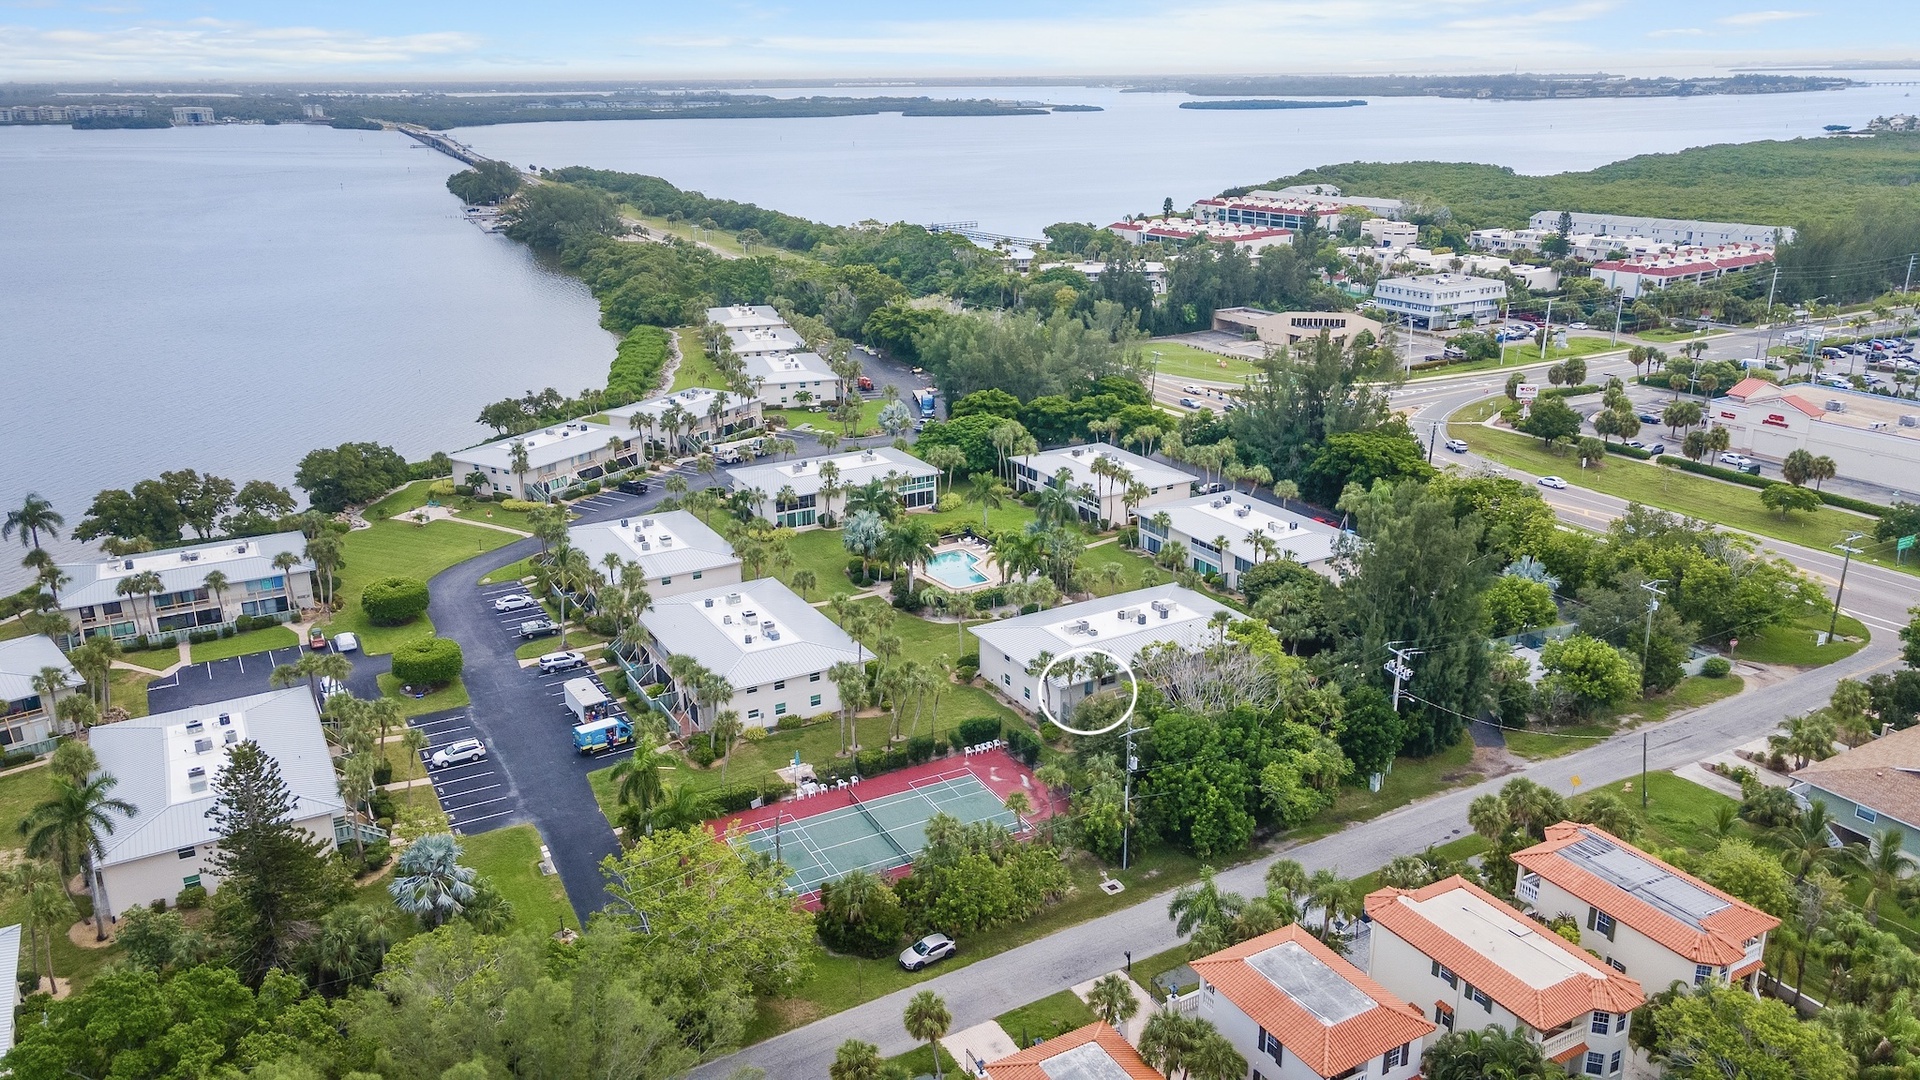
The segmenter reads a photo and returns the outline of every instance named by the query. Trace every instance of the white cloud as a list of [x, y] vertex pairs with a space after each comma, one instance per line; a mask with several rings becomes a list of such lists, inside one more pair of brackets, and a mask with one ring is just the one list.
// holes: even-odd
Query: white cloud
[[475, 35], [454, 31], [390, 36], [308, 27], [269, 27], [205, 18], [184, 22], [129, 26], [106, 30], [60, 29], [39, 30], [20, 26], [0, 26], [0, 66], [17, 76], [74, 77], [96, 75], [226, 75], [330, 72], [401, 68], [473, 54], [481, 42]]
[[1671, 28], [1649, 31], [1645, 36], [1652, 38], [1659, 38], [1685, 36], [1700, 36], [1706, 33], [1705, 29], [1694, 27], [1686, 27], [1684, 28]]
[[1764, 10], [1734, 14], [1715, 20], [1722, 25], [1737, 27], [1753, 27], [1778, 22], [1810, 17], [1814, 13], [1803, 11], [1773, 10]]

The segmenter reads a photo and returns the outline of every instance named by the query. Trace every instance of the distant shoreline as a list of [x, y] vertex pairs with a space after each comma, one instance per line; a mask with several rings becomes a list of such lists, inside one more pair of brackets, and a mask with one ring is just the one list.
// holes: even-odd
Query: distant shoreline
[[1181, 102], [1178, 107], [1182, 109], [1205, 110], [1273, 110], [1339, 108], [1365, 106], [1369, 102], [1359, 99], [1352, 99], [1336, 101], [1312, 101], [1265, 99], [1229, 99]]

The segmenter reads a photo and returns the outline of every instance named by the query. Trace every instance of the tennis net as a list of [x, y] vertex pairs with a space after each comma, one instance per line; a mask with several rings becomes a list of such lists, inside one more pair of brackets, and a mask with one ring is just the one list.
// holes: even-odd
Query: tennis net
[[911, 855], [892, 836], [889, 830], [882, 826], [861, 801], [849, 791], [849, 797], [852, 804], [875, 831], [884, 838], [891, 847], [904, 859], [911, 859]]

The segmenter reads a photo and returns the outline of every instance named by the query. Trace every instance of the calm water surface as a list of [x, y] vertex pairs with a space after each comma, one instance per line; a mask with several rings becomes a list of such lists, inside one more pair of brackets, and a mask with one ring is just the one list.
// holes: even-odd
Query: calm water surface
[[[358, 439], [386, 442], [411, 459], [472, 444], [490, 433], [473, 421], [485, 402], [551, 384], [570, 393], [603, 382], [617, 339], [597, 326], [597, 307], [582, 284], [537, 265], [523, 247], [466, 223], [442, 182], [459, 164], [398, 134], [292, 126], [84, 132], [61, 128], [0, 128], [0, 372], [0, 510], [17, 507], [26, 490], [38, 490], [75, 525], [95, 492], [181, 467], [290, 484], [297, 460], [312, 448]], [[0, 587], [24, 582], [11, 541], [0, 554]]]
[[[490, 156], [549, 167], [578, 164], [659, 175], [678, 185], [842, 225], [869, 218], [920, 222], [978, 220], [987, 230], [1028, 237], [1061, 220], [1109, 222], [1128, 212], [1158, 211], [1165, 196], [1182, 206], [1231, 186], [1263, 183], [1314, 166], [1349, 161], [1483, 161], [1535, 174], [1588, 169], [1632, 155], [1713, 143], [1818, 135], [1826, 124], [1863, 125], [1875, 115], [1916, 111], [1915, 87], [1873, 86], [1832, 92], [1766, 96], [1494, 102], [1428, 98], [1375, 98], [1365, 107], [1261, 112], [1181, 110], [1182, 94], [1129, 94], [1095, 87], [805, 88], [768, 93], [1010, 98], [1099, 105], [1106, 111], [1022, 117], [903, 117], [896, 114], [812, 119], [604, 121], [501, 125], [462, 129], [457, 136]], [[1902, 81], [1920, 76], [1892, 71], [1851, 73], [1864, 80]]]

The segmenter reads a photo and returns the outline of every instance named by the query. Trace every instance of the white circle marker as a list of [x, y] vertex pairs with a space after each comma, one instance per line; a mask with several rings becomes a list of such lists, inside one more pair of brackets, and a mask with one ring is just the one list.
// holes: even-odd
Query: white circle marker
[[[1040, 674], [1039, 679], [1041, 692], [1040, 711], [1049, 722], [1067, 733], [1085, 736], [1096, 736], [1112, 731], [1129, 721], [1136, 709], [1138, 698], [1138, 682], [1129, 662], [1108, 650], [1098, 646], [1087, 645], [1073, 648], [1051, 658]], [[1083, 653], [1097, 653], [1112, 659], [1127, 676], [1132, 692], [1129, 704], [1119, 719], [1106, 727], [1095, 730], [1085, 730], [1073, 728], [1054, 716], [1048, 708], [1047, 679], [1055, 664], [1066, 658]]]

